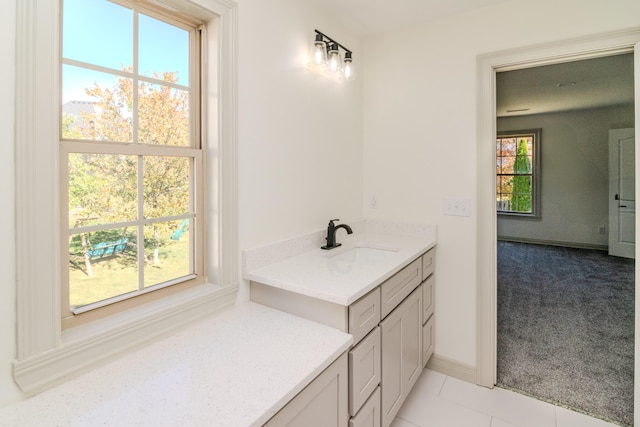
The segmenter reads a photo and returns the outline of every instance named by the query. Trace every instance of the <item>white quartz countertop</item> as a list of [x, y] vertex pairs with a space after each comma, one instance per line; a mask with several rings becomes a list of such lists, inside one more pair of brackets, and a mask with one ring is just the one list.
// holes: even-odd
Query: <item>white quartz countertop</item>
[[[304, 295], [346, 306], [348, 306], [393, 275], [436, 244], [435, 237], [427, 234], [407, 235], [398, 235], [390, 233], [378, 233], [364, 232], [346, 236], [340, 235], [341, 247], [332, 250], [312, 249], [301, 254], [243, 273], [245, 279]], [[386, 249], [378, 256], [374, 255], [357, 261], [345, 260], [346, 256], [339, 256], [357, 246], [371, 248]]]
[[0, 409], [0, 426], [210, 426], [238, 427], [261, 426], [346, 350], [352, 343], [352, 336], [329, 327], [257, 304], [248, 302], [207, 318], [172, 336], [156, 342], [90, 372], [21, 402]]

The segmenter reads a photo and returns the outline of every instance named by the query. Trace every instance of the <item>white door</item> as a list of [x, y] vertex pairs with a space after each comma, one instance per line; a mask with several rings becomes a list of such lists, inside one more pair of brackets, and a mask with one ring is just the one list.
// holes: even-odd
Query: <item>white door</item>
[[616, 129], [609, 131], [609, 254], [611, 255], [629, 258], [635, 258], [635, 161], [634, 128]]

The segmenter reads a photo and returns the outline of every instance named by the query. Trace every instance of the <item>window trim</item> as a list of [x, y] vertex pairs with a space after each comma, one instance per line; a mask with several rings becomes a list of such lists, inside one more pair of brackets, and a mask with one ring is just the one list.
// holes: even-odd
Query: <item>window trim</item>
[[532, 183], [532, 213], [501, 211], [496, 208], [497, 215], [502, 218], [525, 219], [541, 220], [541, 138], [542, 128], [536, 128], [530, 129], [507, 131], [501, 131], [497, 132], [497, 138], [525, 136], [533, 135], [534, 140], [533, 145]]
[[219, 186], [206, 194], [206, 246], [219, 249], [205, 253], [208, 282], [123, 312], [63, 331], [61, 327], [60, 293], [59, 168], [58, 146], [59, 126], [59, 32], [60, 0], [24, 0], [17, 3], [16, 143], [16, 235], [17, 353], [13, 365], [14, 380], [24, 392], [35, 393], [88, 370], [125, 351], [207, 315], [234, 304], [239, 287], [237, 209], [237, 5], [230, 0], [162, 0], [166, 4], [203, 18], [208, 24], [203, 61], [208, 61], [208, 77], [217, 83], [216, 90], [208, 91], [203, 78], [202, 91], [213, 103], [201, 111], [210, 128], [204, 139], [211, 149], [205, 159], [205, 179], [209, 185], [219, 181]]

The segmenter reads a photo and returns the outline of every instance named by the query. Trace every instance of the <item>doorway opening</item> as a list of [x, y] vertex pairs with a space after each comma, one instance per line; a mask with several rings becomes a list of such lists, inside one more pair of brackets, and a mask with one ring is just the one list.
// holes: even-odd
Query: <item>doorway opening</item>
[[[633, 126], [634, 121], [633, 53], [496, 73], [497, 148], [496, 152], [497, 266], [497, 385], [625, 425], [633, 423], [634, 264], [620, 255], [633, 259], [635, 202]], [[519, 129], [538, 129], [535, 137]]]
[[[497, 381], [497, 245], [498, 227], [496, 216], [495, 140], [497, 131], [496, 118], [495, 80], [498, 72], [508, 71], [603, 57], [634, 52], [640, 39], [640, 29], [608, 34], [529, 48], [491, 54], [479, 57], [478, 130], [478, 297], [477, 383], [492, 388]], [[637, 85], [640, 80], [640, 61], [635, 54], [634, 78]], [[635, 123], [640, 123], [638, 108], [633, 112]], [[634, 280], [636, 287], [638, 282], [636, 269]], [[638, 130], [636, 125], [635, 138], [638, 138]], [[638, 164], [637, 158], [635, 170]]]

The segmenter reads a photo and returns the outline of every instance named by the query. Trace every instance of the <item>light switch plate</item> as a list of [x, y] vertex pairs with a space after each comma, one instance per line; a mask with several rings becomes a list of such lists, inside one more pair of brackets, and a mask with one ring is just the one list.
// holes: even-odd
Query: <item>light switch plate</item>
[[454, 197], [446, 197], [443, 202], [443, 215], [470, 217], [471, 215], [470, 199], [466, 198]]

